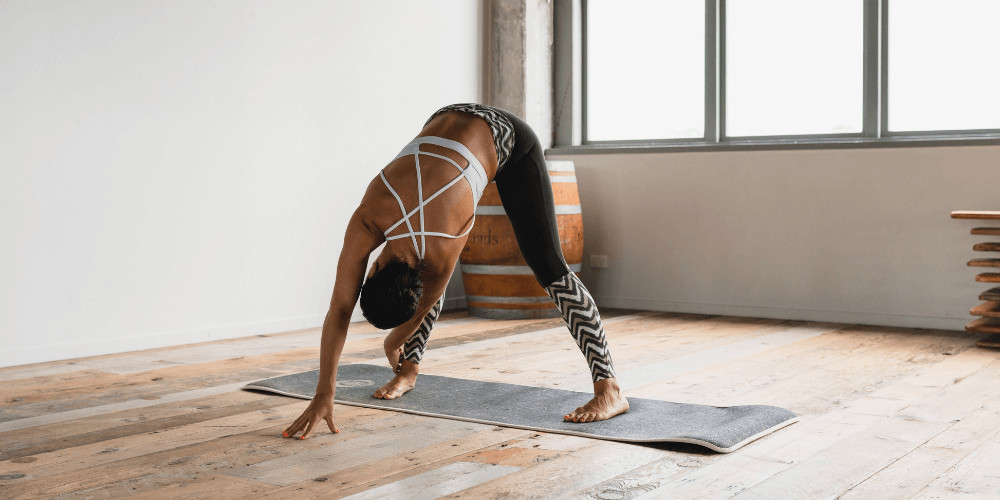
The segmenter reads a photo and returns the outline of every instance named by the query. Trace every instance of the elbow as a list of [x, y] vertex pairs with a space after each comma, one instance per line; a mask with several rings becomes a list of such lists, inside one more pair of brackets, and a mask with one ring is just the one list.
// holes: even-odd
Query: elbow
[[334, 307], [329, 310], [325, 320], [326, 323], [330, 325], [345, 325], [349, 324], [353, 316], [353, 309], [349, 309]]

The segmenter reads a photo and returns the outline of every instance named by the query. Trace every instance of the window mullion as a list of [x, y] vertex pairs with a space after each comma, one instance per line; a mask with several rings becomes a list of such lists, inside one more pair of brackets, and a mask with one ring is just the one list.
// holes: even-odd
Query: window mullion
[[877, 22], [879, 27], [879, 45], [880, 49], [879, 54], [879, 124], [878, 137], [885, 137], [888, 130], [888, 15], [888, 0], [877, 0], [879, 7], [879, 13]]
[[726, 0], [714, 0], [714, 6], [716, 13], [716, 35], [715, 39], [716, 47], [716, 98], [716, 118], [717, 142], [723, 142], [726, 137], [726, 43]]
[[882, 98], [881, 85], [882, 78], [881, 65], [881, 28], [879, 12], [881, 0], [864, 0], [864, 24], [863, 87], [863, 119], [862, 136], [876, 138], [881, 136], [881, 102]]
[[589, 100], [588, 87], [588, 80], [589, 76], [588, 69], [588, 39], [587, 28], [588, 24], [587, 17], [587, 0], [580, 1], [581, 19], [581, 29], [582, 33], [581, 42], [581, 72], [582, 76], [581, 89], [582, 98], [581, 109], [581, 144], [587, 144], [589, 140], [588, 135], [588, 104]]
[[717, 62], [718, 58], [718, 4], [719, 0], [706, 0], [705, 5], [705, 103], [704, 136], [705, 141], [709, 143], [715, 143], [719, 141], [719, 123], [718, 80], [719, 74]]

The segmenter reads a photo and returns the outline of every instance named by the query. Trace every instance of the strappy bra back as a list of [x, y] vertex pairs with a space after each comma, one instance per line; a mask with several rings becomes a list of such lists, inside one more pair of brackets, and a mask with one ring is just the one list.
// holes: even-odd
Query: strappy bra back
[[[400, 197], [384, 175], [384, 169], [379, 175], [398, 203], [403, 217], [384, 232], [387, 241], [409, 237], [420, 259], [424, 258], [426, 247], [426, 236], [432, 236], [456, 239], [463, 237], [471, 231], [475, 219], [474, 211], [488, 182], [486, 171], [476, 157], [462, 144], [456, 141], [434, 136], [415, 137], [393, 160], [412, 155], [415, 161], [416, 171], [416, 183], [418, 198], [418, 206], [408, 212]], [[464, 233], [457, 235], [427, 231], [425, 222], [424, 207], [434, 199], [465, 178], [473, 194], [473, 221]], [[441, 159], [453, 165], [458, 171], [458, 175], [444, 186], [425, 199], [423, 195], [420, 162], [421, 156], [426, 156]], [[450, 149], [458, 153], [468, 162], [468, 166], [464, 168], [447, 156], [419, 150], [421, 144], [429, 144]], [[407, 233], [389, 237], [390, 233], [402, 224], [406, 225]], [[419, 231], [415, 231], [410, 219], [415, 214], [419, 214]]]

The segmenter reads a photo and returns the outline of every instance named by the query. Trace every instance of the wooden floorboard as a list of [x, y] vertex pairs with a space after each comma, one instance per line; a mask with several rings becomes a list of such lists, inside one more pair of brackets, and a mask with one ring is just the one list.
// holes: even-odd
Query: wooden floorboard
[[[997, 401], [1000, 353], [974, 347], [976, 337], [960, 332], [611, 310], [603, 314], [620, 380], [628, 395], [704, 404], [776, 404], [800, 413], [801, 421], [730, 454], [717, 454], [692, 445], [641, 446], [337, 405], [335, 409], [340, 435], [321, 430], [309, 441], [282, 439], [279, 433], [308, 405], [306, 401], [238, 390], [247, 381], [316, 368], [319, 334], [317, 329], [0, 369], [0, 498], [259, 498], [686, 498], [942, 498], [996, 495], [1000, 488], [1000, 405]], [[461, 312], [448, 312], [433, 332], [422, 373], [579, 390], [589, 389], [589, 372], [560, 319], [503, 321], [472, 318]], [[353, 324], [343, 361], [383, 362], [381, 332], [365, 324]]]

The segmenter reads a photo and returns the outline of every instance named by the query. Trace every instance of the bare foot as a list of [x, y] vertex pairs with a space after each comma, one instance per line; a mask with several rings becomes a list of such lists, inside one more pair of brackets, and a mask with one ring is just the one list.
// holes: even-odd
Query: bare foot
[[419, 365], [403, 359], [400, 368], [394, 377], [382, 387], [374, 392], [374, 397], [380, 399], [394, 399], [401, 396], [413, 388], [419, 371]]
[[629, 405], [622, 393], [615, 377], [594, 382], [595, 397], [584, 405], [564, 416], [564, 421], [581, 423], [605, 420], [629, 411]]

